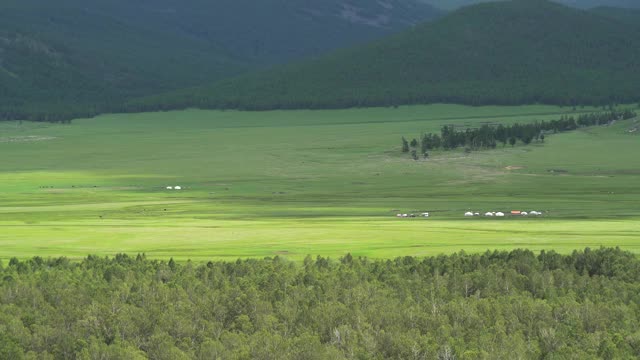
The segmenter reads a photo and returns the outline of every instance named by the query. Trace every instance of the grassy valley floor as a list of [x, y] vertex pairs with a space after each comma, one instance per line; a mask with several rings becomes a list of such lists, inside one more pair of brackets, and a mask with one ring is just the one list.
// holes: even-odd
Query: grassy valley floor
[[[200, 260], [281, 255], [299, 260], [308, 254], [340, 257], [346, 253], [381, 258], [400, 256], [516, 248], [551, 249], [564, 253], [582, 247], [614, 246], [640, 253], [640, 141], [636, 119], [549, 136], [544, 142], [466, 154], [461, 150], [435, 153], [427, 160], [414, 161], [400, 151], [400, 136], [417, 137], [424, 132], [437, 132], [442, 125], [478, 126], [484, 123], [508, 123], [555, 119], [574, 110], [547, 106], [501, 107], [469, 107], [449, 105], [433, 105], [380, 109], [251, 112], [189, 111], [104, 116], [74, 121], [71, 125], [0, 123], [0, 228], [0, 258], [42, 256], [84, 257], [88, 254], [145, 253], [150, 257]], [[491, 219], [462, 217], [465, 211], [537, 210], [545, 212], [543, 217]], [[431, 212], [431, 218], [396, 219], [395, 213]], [[574, 112], [591, 112], [599, 109], [583, 108]], [[166, 190], [175, 185], [183, 186], [183, 190]]]

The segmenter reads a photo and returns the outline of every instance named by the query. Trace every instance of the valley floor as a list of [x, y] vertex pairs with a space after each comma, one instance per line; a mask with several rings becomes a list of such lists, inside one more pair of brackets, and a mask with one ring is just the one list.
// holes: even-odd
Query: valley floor
[[[301, 260], [307, 254], [339, 257], [348, 252], [379, 258], [401, 256], [516, 248], [549, 249], [565, 252], [584, 247], [615, 246], [640, 253], [640, 159], [640, 138], [629, 129], [637, 128], [637, 119], [550, 136], [543, 142], [469, 153], [457, 151], [435, 153], [427, 160], [414, 161], [400, 153], [400, 137], [417, 137], [424, 132], [437, 132], [442, 125], [477, 126], [484, 123], [513, 123], [555, 119], [574, 110], [545, 106], [475, 108], [449, 105], [434, 105], [379, 109], [320, 111], [226, 112], [194, 110], [175, 112], [104, 116], [75, 121], [70, 125], [0, 123], [0, 185], [0, 257], [63, 256], [82, 258], [88, 254], [145, 253], [151, 257], [202, 260], [216, 258], [259, 257], [279, 255]], [[543, 211], [542, 218], [464, 218], [465, 211], [507, 211], [512, 210]], [[396, 212], [431, 212], [431, 218], [396, 219]], [[166, 190], [179, 184], [183, 190]], [[587, 108], [575, 112], [599, 111]]]

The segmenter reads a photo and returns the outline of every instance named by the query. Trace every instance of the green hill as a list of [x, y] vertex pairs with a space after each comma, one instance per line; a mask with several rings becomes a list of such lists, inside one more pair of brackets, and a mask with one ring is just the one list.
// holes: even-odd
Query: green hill
[[[608, 7], [631, 8], [640, 8], [640, 3], [636, 0], [555, 0], [556, 2], [571, 6], [573, 7], [586, 9], [598, 7]], [[460, 7], [479, 3], [493, 1], [491, 0], [421, 0], [424, 2], [442, 9], [451, 10], [456, 9]]]
[[294, 1], [272, 0], [255, 3], [246, 1], [161, 0], [153, 1], [96, 0], [92, 1], [68, 0], [53, 2], [39, 0], [9, 1], [0, 4], [0, 118], [59, 119], [111, 110], [127, 99], [210, 83], [252, 69], [314, 55], [336, 48], [369, 41], [439, 15], [439, 11], [411, 0], [391, 0], [388, 7], [354, 1]]
[[36, 12], [23, 9], [4, 9], [0, 14], [0, 91], [1, 96], [0, 108], [5, 118], [31, 116], [64, 117], [71, 113], [84, 112], [89, 113], [132, 96], [146, 95], [201, 83], [203, 78], [212, 80], [239, 73], [243, 68], [239, 63], [203, 42], [176, 36], [165, 32], [144, 30], [121, 22], [114, 18], [95, 14], [88, 15], [81, 10], [56, 6], [39, 8]]
[[132, 103], [129, 110], [140, 110], [188, 107], [263, 109], [282, 108], [331, 108], [443, 102], [478, 105], [538, 103], [561, 104], [599, 104], [636, 101], [640, 93], [640, 74], [636, 70], [640, 65], [640, 34], [636, 28], [611, 18], [545, 1], [521, 0], [507, 2], [489, 3], [463, 8], [435, 22], [428, 23], [366, 46], [337, 52], [325, 57], [248, 76], [223, 81], [206, 88], [192, 89]]
[[605, 16], [617, 21], [624, 23], [631, 26], [640, 27], [640, 9], [631, 9], [615, 7], [598, 7], [591, 10], [593, 12], [602, 16]]

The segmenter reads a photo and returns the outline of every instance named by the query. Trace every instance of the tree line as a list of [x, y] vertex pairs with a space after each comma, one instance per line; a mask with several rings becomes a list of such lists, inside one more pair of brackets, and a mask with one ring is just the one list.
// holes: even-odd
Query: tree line
[[511, 125], [500, 124], [496, 126], [484, 124], [478, 128], [467, 128], [459, 131], [454, 125], [446, 125], [442, 127], [440, 134], [426, 133], [420, 136], [418, 141], [415, 137], [410, 142], [402, 136], [402, 153], [411, 153], [414, 159], [418, 159], [418, 147], [422, 155], [426, 158], [431, 150], [450, 150], [462, 147], [467, 151], [496, 148], [499, 143], [504, 147], [508, 143], [513, 147], [518, 141], [528, 146], [532, 141], [544, 142], [545, 134], [571, 131], [583, 127], [595, 126], [609, 124], [613, 121], [633, 118], [638, 115], [632, 110], [627, 109], [622, 111], [612, 110], [605, 112], [585, 114], [578, 115], [578, 117], [563, 115], [560, 119], [523, 124], [516, 123]]
[[203, 263], [150, 260], [143, 256], [89, 257], [74, 263], [65, 258], [12, 260], [0, 267], [0, 359], [427, 359], [537, 359], [558, 358], [589, 359], [631, 359], [640, 357], [640, 261], [635, 255], [617, 248], [586, 249], [565, 255], [547, 250], [537, 254], [527, 250], [492, 251], [476, 254], [459, 253], [422, 258], [406, 257], [384, 260], [347, 256], [337, 259], [309, 256], [298, 264], [279, 257]]

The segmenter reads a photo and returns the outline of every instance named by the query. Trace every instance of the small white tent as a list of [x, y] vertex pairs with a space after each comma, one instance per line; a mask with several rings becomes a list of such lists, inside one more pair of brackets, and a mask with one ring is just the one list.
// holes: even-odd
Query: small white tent
[[173, 187], [171, 186], [167, 186], [166, 189], [169, 190], [173, 190]]
[[505, 215], [505, 214], [501, 212], [497, 212], [495, 215], [495, 216], [500, 217], [504, 217]]
[[495, 215], [491, 212], [487, 212], [486, 214], [485, 212], [485, 216], [491, 217]]
[[182, 187], [180, 186], [175, 186], [174, 189], [177, 190], [182, 190]]
[[471, 212], [467, 212], [463, 215], [466, 217], [471, 217], [475, 215]]

